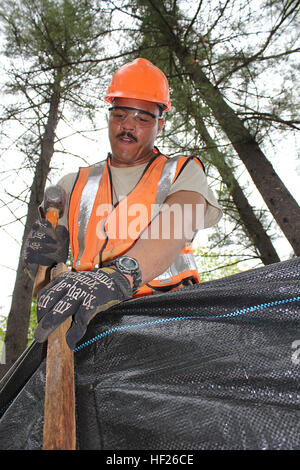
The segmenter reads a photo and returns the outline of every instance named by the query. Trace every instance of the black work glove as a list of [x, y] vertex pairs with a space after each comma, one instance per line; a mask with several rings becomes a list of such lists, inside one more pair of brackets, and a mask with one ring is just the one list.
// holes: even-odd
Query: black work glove
[[66, 335], [67, 343], [72, 350], [85, 333], [89, 322], [94, 318], [96, 314], [132, 297], [132, 291], [129, 280], [114, 268], [107, 267], [91, 271], [64, 273], [46, 287], [40, 291], [37, 301], [37, 314], [39, 323], [34, 335], [35, 339], [39, 342], [44, 342], [53, 331], [71, 315], [73, 318], [72, 324]]
[[68, 257], [69, 245], [69, 235], [66, 227], [58, 225], [56, 229], [53, 228], [50, 222], [45, 219], [35, 221], [25, 243], [22, 255], [24, 260], [24, 263], [30, 277], [34, 279], [39, 265], [46, 266], [52, 266], [61, 262], [65, 263]]

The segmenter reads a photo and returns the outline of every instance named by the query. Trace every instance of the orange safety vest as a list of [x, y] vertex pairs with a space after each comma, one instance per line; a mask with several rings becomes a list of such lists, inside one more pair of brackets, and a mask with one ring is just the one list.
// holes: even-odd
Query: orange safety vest
[[[162, 154], [155, 148], [155, 155], [146, 167], [138, 183], [130, 193], [114, 207], [113, 205], [111, 168], [111, 159], [110, 154], [106, 160], [88, 167], [80, 168], [70, 197], [69, 212], [69, 222], [70, 244], [73, 256], [73, 269], [77, 271], [90, 270], [107, 265], [116, 258], [126, 253], [133, 245], [160, 210], [168, 195], [172, 185], [189, 160], [193, 159], [205, 170], [200, 160], [194, 156], [181, 156], [169, 158]], [[156, 291], [164, 292], [182, 287], [183, 281], [190, 280], [194, 283], [200, 282], [191, 244], [183, 249], [168, 269], [152, 281], [140, 287], [135, 296], [142, 296], [152, 294]], [[135, 209], [141, 209], [141, 200], [143, 215], [137, 221]], [[134, 230], [129, 233], [130, 223]]]

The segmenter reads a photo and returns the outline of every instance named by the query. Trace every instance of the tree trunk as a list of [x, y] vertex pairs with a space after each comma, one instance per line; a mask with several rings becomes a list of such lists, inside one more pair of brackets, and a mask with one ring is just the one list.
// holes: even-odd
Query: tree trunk
[[211, 162], [217, 169], [223, 181], [227, 187], [231, 195], [233, 201], [238, 211], [243, 228], [246, 234], [258, 251], [262, 262], [266, 265], [281, 261], [273, 245], [262, 224], [257, 218], [242, 189], [234, 176], [233, 171], [227, 163], [223, 154], [216, 148], [215, 144], [208, 131], [202, 119], [198, 116], [194, 115], [197, 131], [210, 150]]
[[216, 119], [232, 144], [240, 158], [246, 167], [254, 183], [261, 194], [266, 204], [274, 218], [292, 247], [296, 255], [300, 257], [300, 208], [296, 201], [278, 176], [255, 140], [235, 113], [225, 101], [218, 89], [212, 85], [203, 72], [199, 65], [187, 63], [186, 56], [184, 57], [181, 50], [178, 55], [184, 68], [189, 74], [202, 98], [211, 109]]
[[188, 75], [198, 92], [202, 100], [208, 105], [217, 121], [228, 138], [247, 169], [253, 181], [274, 218], [292, 247], [296, 255], [300, 257], [300, 208], [296, 201], [287, 189], [260, 148], [255, 139], [244, 125], [232, 108], [228, 105], [217, 87], [212, 84], [205, 74], [201, 66], [193, 57], [190, 48], [181, 40], [180, 33], [182, 29], [178, 19], [175, 14], [166, 15], [166, 9], [159, 0], [148, 0], [146, 5], [142, 2], [136, 2], [148, 8], [155, 26], [159, 28], [160, 33], [178, 59], [182, 73]]
[[[0, 366], [0, 379], [23, 352], [27, 345], [27, 338], [32, 300], [33, 282], [24, 271], [24, 265], [22, 256], [20, 256], [12, 299], [11, 309], [8, 318], [5, 342], [5, 355], [6, 363]], [[59, 92], [54, 91], [51, 97], [49, 112], [44, 134], [41, 143], [41, 152], [39, 160], [37, 164], [31, 190], [27, 216], [20, 253], [22, 254], [25, 240], [33, 224], [38, 217], [38, 208], [42, 201], [44, 193], [47, 177], [50, 170], [50, 164], [54, 149], [55, 132], [58, 120], [58, 113], [60, 98]]]

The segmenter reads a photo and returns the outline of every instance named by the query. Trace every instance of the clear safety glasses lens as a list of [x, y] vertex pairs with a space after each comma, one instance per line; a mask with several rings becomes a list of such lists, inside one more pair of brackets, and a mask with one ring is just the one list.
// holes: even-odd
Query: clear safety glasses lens
[[156, 119], [159, 119], [159, 117], [149, 112], [134, 108], [126, 107], [110, 107], [109, 112], [110, 120], [115, 123], [122, 123], [127, 120], [128, 117], [132, 118], [140, 127], [151, 127], [155, 125]]

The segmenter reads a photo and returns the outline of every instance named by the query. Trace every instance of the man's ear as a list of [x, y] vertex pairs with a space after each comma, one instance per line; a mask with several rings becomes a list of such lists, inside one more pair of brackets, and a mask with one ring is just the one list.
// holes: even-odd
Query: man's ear
[[164, 121], [165, 123], [164, 119], [160, 119], [158, 122], [158, 128], [157, 135], [160, 133], [164, 125]]

